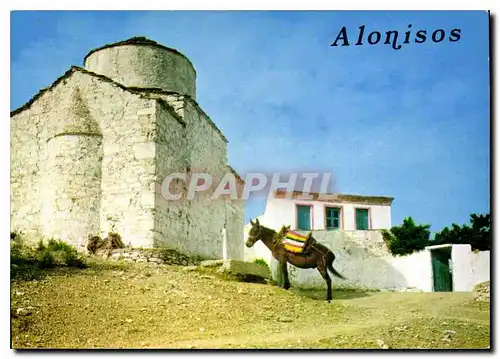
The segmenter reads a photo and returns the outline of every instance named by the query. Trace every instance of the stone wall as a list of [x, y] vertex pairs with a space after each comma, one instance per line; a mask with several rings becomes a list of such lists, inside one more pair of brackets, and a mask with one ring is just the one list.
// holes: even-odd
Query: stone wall
[[[184, 121], [176, 114], [171, 112], [161, 102], [157, 106], [156, 129], [157, 133], [156, 142], [156, 176], [155, 199], [155, 246], [163, 247], [176, 248], [180, 250], [184, 250], [184, 244], [187, 238], [187, 234], [190, 223], [188, 202], [181, 200], [166, 200], [162, 192], [162, 186], [163, 182], [167, 176], [173, 173], [185, 173], [188, 166], [188, 162], [187, 158], [189, 151], [186, 145], [186, 126]], [[185, 189], [185, 184], [181, 181], [182, 189]]]
[[[81, 238], [84, 232], [94, 235], [105, 235], [110, 230], [120, 232], [125, 242], [137, 245], [152, 245], [153, 207], [148, 191], [155, 179], [155, 167], [154, 150], [151, 157], [154, 130], [154, 112], [156, 100], [147, 99], [81, 71], [73, 70], [53, 88], [43, 93], [31, 106], [13, 115], [11, 122], [11, 187], [12, 194], [11, 224], [12, 230], [23, 231], [30, 237], [35, 239], [42, 235], [52, 235], [79, 245], [87, 238]], [[55, 220], [52, 227], [41, 214], [48, 201], [63, 201], [68, 196], [67, 185], [78, 187], [73, 174], [78, 173], [81, 181], [96, 184], [100, 165], [100, 206], [94, 206], [90, 202], [79, 209], [77, 216], [85, 217], [99, 215], [99, 229], [94, 223], [86, 228], [81, 228], [75, 237], [68, 237], [61, 224]], [[45, 213], [54, 217], [64, 218], [69, 207], [55, 205]], [[94, 132], [98, 132], [102, 137], [102, 143], [97, 145], [102, 153], [88, 147], [91, 141], [97, 141]], [[55, 169], [68, 162], [73, 162], [72, 170], [64, 169], [63, 174]], [[81, 128], [81, 122], [89, 123], [96, 128]], [[85, 156], [85, 152], [76, 153], [84, 148], [95, 158]], [[60, 183], [60, 187], [48, 184], [53, 181]], [[82, 105], [86, 110], [83, 116], [81, 109]], [[73, 148], [73, 152], [61, 152]], [[76, 102], [74, 93], [79, 94]]]
[[174, 250], [162, 249], [126, 248], [121, 249], [114, 249], [109, 257], [110, 260], [122, 260], [126, 262], [147, 263], [156, 264], [179, 265], [187, 266], [188, 265], [198, 265], [201, 261], [194, 257], [190, 257]]
[[42, 194], [45, 198], [42, 208], [41, 218], [45, 235], [50, 238], [59, 238], [64, 239], [78, 248], [85, 247], [88, 233], [100, 233], [101, 180], [102, 176], [101, 166], [103, 154], [102, 149], [102, 140], [101, 136], [75, 135], [62, 135], [49, 139], [46, 159]]
[[[138, 39], [93, 50], [86, 58], [85, 67], [97, 73], [74, 67], [24, 106], [11, 114], [11, 231], [21, 231], [34, 240], [48, 236], [63, 239], [84, 250], [88, 235], [106, 236], [108, 232], [118, 232], [126, 245], [137, 247], [165, 247], [209, 258], [220, 258], [222, 254], [222, 227], [227, 226], [230, 258], [242, 259], [243, 202], [203, 197], [190, 201], [166, 201], [162, 194], [162, 184], [166, 176], [173, 172], [204, 172], [213, 175], [218, 182], [229, 170], [227, 164], [227, 139], [195, 102], [195, 71], [190, 61], [181, 54], [150, 41]], [[139, 40], [138, 46], [130, 45]]]

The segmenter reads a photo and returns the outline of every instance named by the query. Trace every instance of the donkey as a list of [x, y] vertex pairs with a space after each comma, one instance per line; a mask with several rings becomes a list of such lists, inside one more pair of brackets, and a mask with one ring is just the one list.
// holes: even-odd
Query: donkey
[[290, 287], [287, 266], [287, 262], [300, 269], [316, 268], [324, 279], [327, 285], [327, 302], [332, 301], [332, 282], [327, 270], [336, 276], [342, 279], [346, 279], [334, 269], [332, 264], [335, 259], [333, 252], [323, 245], [313, 241], [306, 253], [294, 253], [286, 250], [282, 241], [282, 239], [289, 227], [282, 227], [279, 233], [260, 224], [257, 218], [256, 222], [250, 221], [252, 227], [245, 245], [250, 248], [260, 239], [269, 249], [274, 257], [280, 264], [284, 280], [283, 287], [287, 291]]

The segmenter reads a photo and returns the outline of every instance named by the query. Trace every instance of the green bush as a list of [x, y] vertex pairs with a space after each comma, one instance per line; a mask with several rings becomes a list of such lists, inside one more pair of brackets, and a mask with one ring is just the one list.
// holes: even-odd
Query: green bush
[[48, 250], [44, 250], [40, 252], [39, 251], [38, 262], [39, 266], [44, 269], [47, 268], [51, 268], [55, 266], [56, 265], [56, 261], [54, 256], [52, 252]]
[[260, 258], [256, 258], [254, 261], [254, 263], [266, 266], [267, 268], [268, 266], [267, 262], [264, 259]]
[[422, 250], [427, 246], [431, 244], [429, 239], [430, 235], [430, 230], [429, 232], [430, 225], [426, 224], [424, 225], [417, 225], [411, 217], [403, 219], [403, 224], [400, 226], [394, 226], [389, 230], [382, 230], [382, 235], [388, 249], [395, 256], [403, 256]]
[[11, 241], [11, 265], [20, 266], [27, 266], [25, 265], [37, 266], [42, 269], [51, 268], [58, 266], [68, 266], [80, 268], [84, 268], [87, 266], [85, 260], [78, 252], [76, 248], [60, 240], [51, 239], [46, 243], [41, 239], [36, 246], [25, 243], [21, 236], [11, 234], [11, 238], [15, 237]]

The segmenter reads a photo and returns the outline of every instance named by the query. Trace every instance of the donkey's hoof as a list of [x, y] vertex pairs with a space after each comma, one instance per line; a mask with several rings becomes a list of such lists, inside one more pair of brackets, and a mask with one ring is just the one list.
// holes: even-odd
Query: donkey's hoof
[[331, 300], [325, 300], [325, 303], [331, 303]]

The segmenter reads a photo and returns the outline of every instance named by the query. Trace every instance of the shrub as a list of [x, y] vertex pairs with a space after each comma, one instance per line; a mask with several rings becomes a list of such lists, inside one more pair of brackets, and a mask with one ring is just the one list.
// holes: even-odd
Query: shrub
[[260, 258], [256, 258], [254, 261], [254, 263], [266, 266], [267, 268], [268, 266], [267, 262], [264, 259]]
[[48, 250], [44, 250], [39, 253], [38, 262], [39, 266], [42, 268], [51, 268], [55, 266], [56, 262], [56, 261], [52, 252]]
[[430, 230], [429, 232], [430, 225], [427, 224], [423, 225], [417, 225], [411, 217], [409, 217], [404, 219], [402, 226], [393, 226], [390, 231], [382, 230], [383, 239], [391, 253], [396, 256], [402, 256], [410, 254], [416, 251], [422, 250], [427, 246], [431, 244], [429, 239], [430, 235]]
[[[60, 240], [50, 239], [47, 244], [41, 239], [36, 246], [30, 245], [24, 242], [21, 236], [14, 236], [15, 240], [11, 240], [11, 266], [36, 266], [43, 269], [56, 267], [57, 266], [68, 266], [80, 268], [83, 268], [87, 266], [84, 258], [80, 255], [75, 247], [70, 245], [65, 242]], [[11, 238], [13, 237], [11, 233]]]

